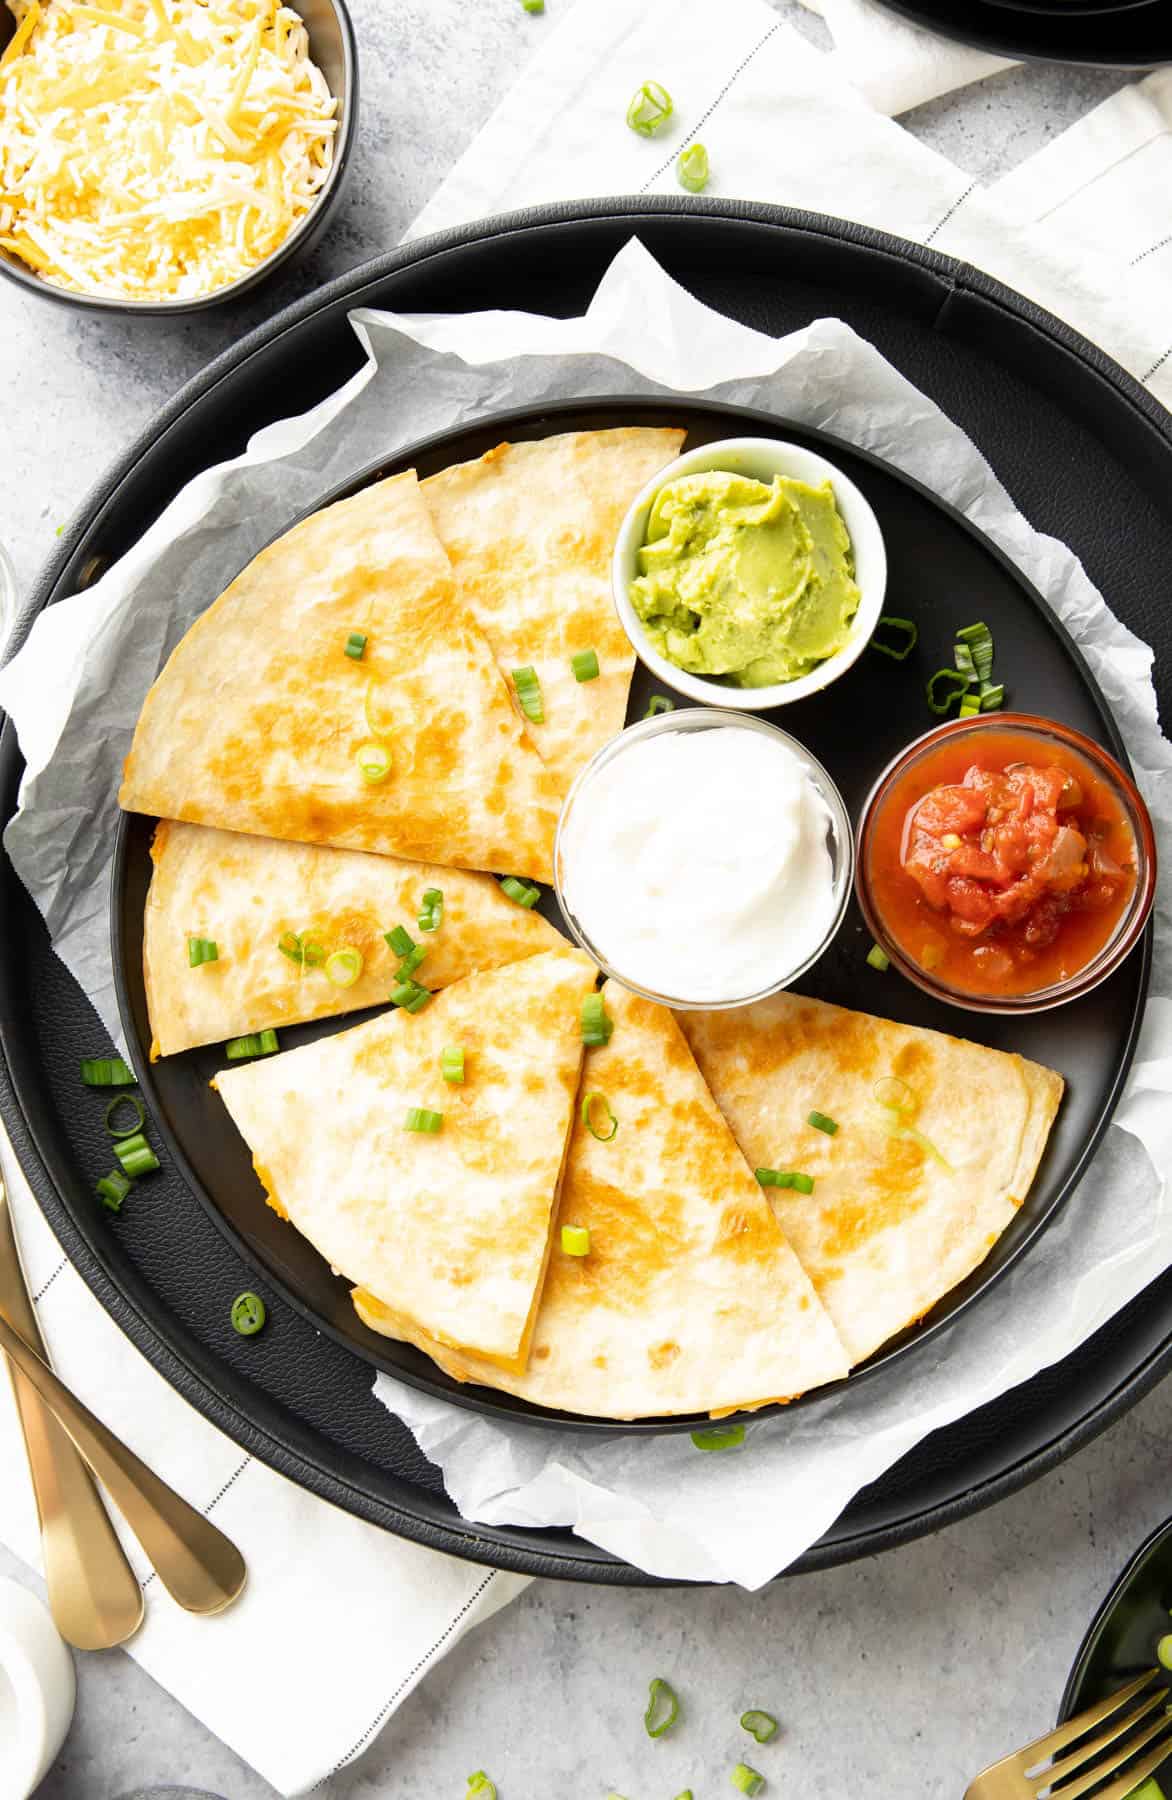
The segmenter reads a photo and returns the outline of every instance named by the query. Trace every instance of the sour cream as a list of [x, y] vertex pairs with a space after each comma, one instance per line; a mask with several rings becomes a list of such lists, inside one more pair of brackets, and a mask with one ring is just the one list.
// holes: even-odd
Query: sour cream
[[833, 784], [783, 733], [730, 715], [695, 712], [657, 721], [619, 737], [589, 766], [567, 803], [559, 832], [557, 867], [559, 896], [571, 926], [604, 965], [634, 988], [674, 1004], [736, 1004], [782, 985], [818, 955], [839, 923], [849, 876], [849, 829]]

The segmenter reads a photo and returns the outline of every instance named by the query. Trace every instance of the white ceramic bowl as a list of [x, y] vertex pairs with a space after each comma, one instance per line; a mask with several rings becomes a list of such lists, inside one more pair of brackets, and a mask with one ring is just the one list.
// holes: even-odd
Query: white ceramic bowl
[[[823, 690], [853, 665], [877, 627], [885, 596], [887, 571], [885, 546], [875, 513], [858, 488], [836, 466], [814, 452], [781, 440], [748, 437], [720, 440], [689, 451], [660, 471], [637, 496], [620, 527], [612, 560], [612, 587], [618, 616], [640, 660], [665, 684], [699, 702], [748, 711], [764, 711], [788, 704]], [[762, 687], [745, 688], [680, 670], [652, 646], [630, 600], [630, 585], [638, 574], [637, 553], [643, 545], [648, 517], [655, 497], [664, 486], [680, 476], [712, 470], [730, 471], [770, 483], [778, 474], [819, 486], [829, 479], [852, 543], [860, 601], [846, 645], [802, 678]]]
[[0, 1579], [0, 1794], [7, 1800], [28, 1800], [58, 1755], [72, 1719], [75, 1702], [75, 1676], [72, 1658], [43, 1604], [19, 1583]]

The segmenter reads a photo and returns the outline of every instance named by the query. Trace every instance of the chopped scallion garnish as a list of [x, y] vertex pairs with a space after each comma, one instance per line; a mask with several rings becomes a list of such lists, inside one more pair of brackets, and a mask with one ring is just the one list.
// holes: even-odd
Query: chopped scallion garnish
[[400, 983], [410, 981], [427, 956], [428, 952], [427, 946], [415, 944], [403, 958], [395, 972], [395, 980]]
[[977, 716], [981, 710], [979, 696], [968, 691], [962, 697], [957, 717], [963, 718]]
[[[869, 641], [869, 647], [897, 661], [904, 661], [916, 647], [918, 640], [918, 627], [913, 620], [893, 615], [882, 615], [879, 619], [874, 633]], [[894, 638], [894, 642], [884, 642], [883, 637]]]
[[1167, 1670], [1172, 1671], [1172, 1633], [1160, 1637], [1156, 1646], [1156, 1658], [1160, 1665]]
[[355, 660], [362, 660], [367, 642], [367, 636], [360, 632], [354, 631], [349, 634], [344, 647], [346, 656]]
[[238, 1334], [245, 1337], [256, 1335], [264, 1326], [267, 1316], [267, 1311], [262, 1298], [253, 1291], [246, 1291], [237, 1297], [232, 1306], [230, 1316], [233, 1327]]
[[392, 985], [389, 997], [393, 1004], [405, 1011], [418, 1014], [429, 1003], [432, 997], [431, 992], [411, 979], [397, 981]]
[[768, 1168], [756, 1168], [755, 1174], [760, 1186], [793, 1190], [808, 1195], [814, 1191], [814, 1178], [800, 1171], [785, 1171]]
[[587, 1047], [596, 1047], [608, 1044], [613, 1031], [613, 1023], [605, 1009], [604, 995], [594, 992], [586, 996], [582, 1004], [580, 1018], [582, 1041]]
[[919, 1111], [919, 1099], [906, 1081], [897, 1077], [887, 1077], [875, 1084], [873, 1091], [876, 1102], [889, 1116], [886, 1128], [892, 1137], [901, 1138], [914, 1142], [928, 1155], [938, 1162], [949, 1174], [956, 1173], [934, 1143], [915, 1127], [914, 1121]]
[[332, 953], [327, 957], [324, 967], [326, 976], [333, 985], [343, 988], [352, 987], [359, 979], [364, 969], [364, 959], [358, 948], [346, 946]]
[[[494, 1784], [482, 1769], [469, 1776], [466, 1800], [497, 1800], [497, 1791]], [[522, 0], [526, 10], [534, 9]]]
[[443, 1123], [443, 1113], [425, 1108], [410, 1108], [407, 1113], [405, 1123], [406, 1129], [413, 1132], [428, 1134], [435, 1134], [440, 1131]]
[[544, 713], [540, 682], [535, 670], [531, 665], [512, 670], [513, 679], [518, 701], [522, 711], [529, 720], [535, 723], [544, 723]]
[[225, 1047], [225, 1054], [229, 1060], [241, 1060], [257, 1056], [275, 1053], [279, 1048], [276, 1030], [269, 1028], [259, 1033], [242, 1036], [228, 1041]]
[[686, 190], [693, 193], [701, 193], [706, 187], [710, 177], [710, 167], [708, 154], [705, 147], [699, 143], [694, 143], [682, 151], [677, 161], [677, 178], [681, 186]]
[[563, 1224], [561, 1228], [561, 1249], [567, 1255], [578, 1257], [585, 1257], [591, 1249], [589, 1228]]
[[938, 715], [946, 713], [956, 697], [967, 692], [970, 678], [957, 670], [943, 668], [936, 671], [927, 683], [926, 692], [929, 708]]
[[645, 719], [650, 719], [665, 713], [673, 712], [676, 708], [675, 702], [666, 696], [660, 694], [656, 694], [651, 697], [644, 716]]
[[355, 759], [363, 780], [370, 785], [378, 784], [388, 777], [391, 769], [390, 753], [383, 744], [369, 741], [359, 747], [355, 754]]
[[153, 1150], [142, 1133], [136, 1133], [120, 1139], [115, 1144], [115, 1153], [126, 1175], [134, 1178], [159, 1170], [160, 1164]]
[[873, 944], [865, 960], [870, 967], [879, 972], [886, 972], [890, 966], [890, 959], [881, 947], [877, 944]]
[[[124, 1093], [116, 1096], [109, 1102], [105, 1110], [105, 1127], [112, 1138], [119, 1139], [129, 1137], [140, 1131], [144, 1123], [145, 1115], [143, 1107], [136, 1096]], [[123, 1126], [115, 1125], [114, 1120], [119, 1108], [130, 1107], [133, 1122]]]
[[80, 1060], [81, 1080], [85, 1085], [99, 1087], [132, 1085], [136, 1079], [132, 1070], [121, 1057], [103, 1059], [89, 1058]]
[[415, 948], [415, 941], [403, 925], [397, 925], [384, 934], [385, 940], [392, 951], [399, 957], [404, 957]]
[[443, 891], [437, 888], [429, 888], [422, 896], [421, 906], [417, 921], [419, 929], [424, 932], [433, 932], [438, 929], [443, 917], [444, 905]]
[[545, 9], [545, 0], [521, 0], [522, 7], [527, 13], [535, 15], [543, 14]]
[[292, 931], [284, 931], [278, 939], [277, 948], [286, 958], [295, 963], [303, 970], [308, 967], [318, 967], [324, 964], [327, 955], [324, 946], [307, 934], [299, 934]]
[[187, 939], [189, 966], [193, 968], [218, 960], [218, 947], [215, 940], [191, 936]]
[[450, 1046], [444, 1048], [441, 1055], [441, 1070], [444, 1081], [454, 1085], [462, 1085], [465, 1080], [465, 1052], [462, 1046]]
[[988, 680], [983, 680], [980, 684], [979, 692], [980, 700], [980, 711], [985, 712], [992, 712], [1000, 709], [1003, 705], [1005, 692], [1004, 684], [995, 684]]
[[132, 1179], [120, 1169], [115, 1169], [95, 1184], [95, 1190], [104, 1207], [111, 1212], [118, 1213], [132, 1186]]
[[503, 879], [500, 884], [502, 893], [512, 901], [523, 908], [532, 909], [541, 898], [540, 887], [514, 877], [510, 876]]
[[632, 97], [626, 113], [626, 124], [639, 135], [649, 137], [655, 135], [671, 117], [674, 110], [673, 101], [667, 91], [660, 83], [653, 81], [644, 81]]
[[757, 1709], [750, 1709], [740, 1716], [740, 1724], [760, 1745], [769, 1742], [776, 1734], [779, 1728], [777, 1719], [767, 1712]]
[[715, 1426], [691, 1432], [691, 1440], [695, 1448], [703, 1452], [719, 1452], [739, 1447], [743, 1444], [745, 1436], [745, 1426], [739, 1425]]
[[576, 680], [581, 683], [597, 679], [601, 673], [597, 652], [591, 648], [574, 654], [571, 659], [571, 664]]
[[836, 1135], [839, 1129], [839, 1125], [835, 1120], [820, 1112], [815, 1110], [808, 1115], [807, 1122], [811, 1127], [832, 1137]]
[[749, 1796], [755, 1796], [762, 1792], [765, 1786], [765, 1778], [745, 1763], [739, 1762], [732, 1771], [730, 1778], [734, 1786], [741, 1792]]
[[649, 1702], [644, 1715], [645, 1729], [649, 1737], [657, 1738], [665, 1734], [675, 1723], [679, 1713], [679, 1700], [673, 1688], [663, 1678], [655, 1677], [649, 1684]]
[[[591, 1091], [584, 1096], [580, 1108], [581, 1121], [597, 1141], [608, 1142], [614, 1138], [618, 1129], [618, 1121], [605, 1096], [599, 1091]], [[594, 1121], [595, 1106], [599, 1104], [604, 1111], [609, 1130], [600, 1129]]]
[[957, 649], [963, 646], [968, 653], [978, 680], [985, 681], [990, 678], [994, 657], [994, 641], [991, 633], [985, 622], [978, 622], [957, 631]]

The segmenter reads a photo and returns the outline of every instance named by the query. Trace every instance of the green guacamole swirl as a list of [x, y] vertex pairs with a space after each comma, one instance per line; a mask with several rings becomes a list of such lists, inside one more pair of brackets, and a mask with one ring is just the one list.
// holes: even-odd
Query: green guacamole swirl
[[663, 486], [653, 504], [629, 597], [653, 647], [678, 668], [698, 675], [722, 677], [735, 686], [758, 687], [798, 679], [844, 646], [861, 596], [855, 582], [851, 542], [829, 481], [818, 487], [777, 475], [771, 485], [727, 471], [706, 471], [682, 477]]

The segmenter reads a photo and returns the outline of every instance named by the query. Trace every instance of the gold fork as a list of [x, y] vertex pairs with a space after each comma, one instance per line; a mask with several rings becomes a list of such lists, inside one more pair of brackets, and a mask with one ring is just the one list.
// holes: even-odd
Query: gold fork
[[[1160, 1672], [1154, 1668], [1052, 1732], [987, 1768], [968, 1786], [963, 1800], [1037, 1800], [1053, 1793], [1053, 1800], [1075, 1800], [1094, 1791], [1093, 1800], [1125, 1800], [1172, 1755], [1172, 1720], [1168, 1705], [1168, 1691], [1162, 1684], [1150, 1691]], [[1080, 1741], [1088, 1731], [1106, 1722], [1105, 1729], [1084, 1743]], [[1132, 1766], [1132, 1759], [1149, 1746], [1148, 1753]]]

